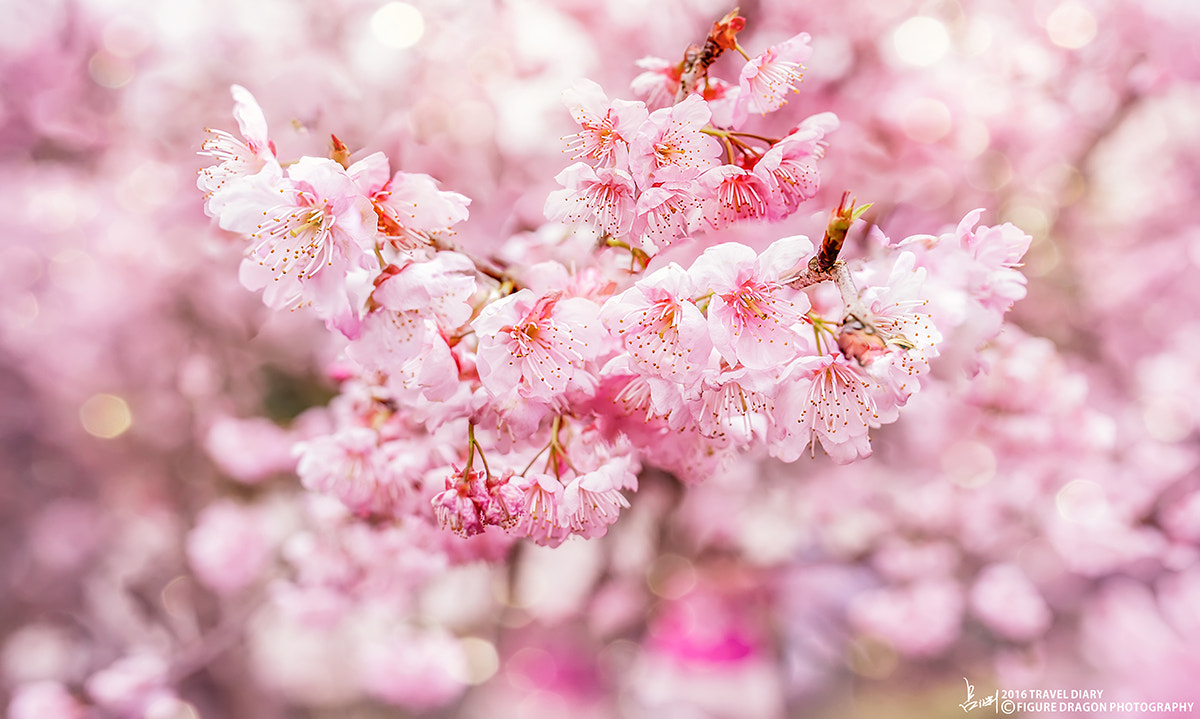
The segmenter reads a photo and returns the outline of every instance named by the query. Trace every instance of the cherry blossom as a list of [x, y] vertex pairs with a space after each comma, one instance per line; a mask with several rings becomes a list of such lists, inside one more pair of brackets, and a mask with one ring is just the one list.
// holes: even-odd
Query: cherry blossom
[[1052, 619], [1051, 611], [1035, 587], [1018, 567], [1011, 565], [991, 565], [981, 572], [969, 596], [972, 609], [980, 618], [1001, 635], [1016, 641], [1028, 640], [1041, 635], [1049, 625]]
[[382, 153], [375, 153], [347, 167], [347, 172], [370, 199], [378, 217], [378, 229], [388, 238], [388, 242], [400, 249], [412, 249], [425, 246], [442, 236], [454, 233], [451, 227], [468, 219], [470, 199], [459, 193], [441, 190], [433, 178], [424, 174], [399, 171], [389, 178], [387, 157]]
[[630, 147], [630, 164], [634, 177], [640, 185], [647, 186], [656, 179], [663, 168], [677, 168], [678, 175], [689, 180], [715, 165], [722, 149], [716, 139], [701, 132], [711, 117], [711, 112], [704, 100], [698, 95], [691, 95], [671, 108], [662, 108], [651, 113], [632, 141]]
[[1008, 223], [997, 227], [983, 227], [975, 228], [982, 211], [977, 209], [968, 214], [959, 224], [955, 233], [962, 246], [969, 251], [979, 264], [979, 269], [972, 273], [971, 282], [974, 293], [981, 297], [985, 306], [1003, 310], [1011, 309], [1012, 303], [1026, 296], [1026, 277], [1014, 269], [1029, 248], [1031, 238], [1013, 225]]
[[[698, 211], [701, 201], [697, 195], [693, 183], [685, 181], [668, 181], [664, 179], [653, 186], [645, 189], [638, 195], [633, 228], [633, 232], [639, 239], [639, 247], [650, 257], [681, 240], [687, 239], [692, 229], [698, 225]], [[666, 177], [668, 172], [659, 172], [660, 179]]]
[[388, 702], [417, 711], [435, 709], [452, 703], [466, 688], [463, 680], [467, 675], [468, 658], [460, 642], [447, 631], [400, 631], [376, 638], [363, 652], [363, 680], [367, 692]]
[[577, 476], [564, 487], [560, 506], [561, 521], [569, 526], [575, 533], [588, 538], [603, 536], [609, 526], [618, 519], [621, 509], [630, 507], [629, 502], [620, 491], [628, 485], [636, 485], [634, 466], [628, 458], [619, 458], [608, 462], [595, 470]]
[[196, 526], [188, 536], [187, 549], [189, 561], [200, 579], [208, 586], [221, 593], [231, 593], [247, 587], [260, 576], [270, 556], [269, 538], [264, 535], [262, 524], [254, 509], [240, 506], [231, 502], [209, 504], [202, 513]]
[[804, 357], [794, 363], [777, 401], [779, 433], [772, 445], [772, 453], [786, 461], [792, 461], [811, 445], [815, 451], [815, 441], [836, 461], [844, 463], [871, 454], [868, 432], [871, 427], [879, 426], [881, 417], [875, 400], [880, 387], [870, 377], [859, 371], [839, 354]]
[[581, 80], [563, 93], [563, 100], [572, 117], [581, 129], [577, 134], [570, 136], [567, 149], [573, 160], [587, 159], [602, 167], [622, 167], [627, 165], [629, 144], [649, 114], [644, 103], [621, 100], [609, 101], [602, 88], [595, 81]]
[[772, 214], [781, 214], [771, 208], [772, 197], [770, 187], [757, 175], [735, 165], [722, 165], [708, 170], [696, 179], [705, 201], [701, 216], [716, 229], [721, 229], [741, 221], [764, 218]]
[[552, 547], [559, 546], [570, 534], [570, 527], [561, 520], [564, 487], [558, 479], [546, 473], [531, 473], [521, 479], [514, 485], [522, 491], [522, 498], [520, 518], [513, 530], [518, 535], [527, 537], [539, 544]]
[[585, 163], [577, 163], [562, 171], [556, 178], [566, 189], [551, 193], [546, 202], [545, 213], [548, 219], [562, 221], [573, 224], [593, 223], [600, 232], [616, 237], [625, 237], [632, 228], [635, 217], [637, 197], [633, 179], [625, 170], [606, 168], [594, 169]]
[[85, 712], [84, 706], [70, 694], [61, 683], [51, 680], [46, 680], [24, 685], [18, 689], [8, 706], [8, 716], [12, 719], [35, 719], [43, 717], [53, 717], [57, 719], [83, 719]]
[[796, 355], [800, 341], [799, 329], [810, 306], [806, 295], [794, 291], [779, 282], [813, 249], [806, 237], [798, 236], [778, 240], [760, 254], [739, 243], [727, 243], [707, 249], [688, 270], [696, 286], [709, 288], [711, 292], [707, 313], [709, 329], [713, 344], [724, 360], [730, 364], [741, 363], [753, 369], [776, 367]]
[[634, 94], [644, 100], [647, 107], [656, 110], [674, 104], [675, 96], [680, 85], [682, 69], [679, 64], [657, 57], [647, 56], [636, 61], [636, 66], [644, 70], [631, 81], [631, 89]]
[[641, 372], [685, 384], [693, 382], [707, 366], [712, 347], [705, 318], [692, 299], [696, 292], [688, 275], [679, 265], [673, 263], [647, 276], [626, 291], [609, 299], [602, 308], [600, 316], [611, 333], [620, 337], [634, 364]]
[[785, 41], [770, 47], [760, 55], [750, 60], [742, 69], [739, 77], [738, 94], [733, 120], [734, 127], [741, 127], [750, 111], [763, 114], [779, 109], [786, 101], [786, 95], [795, 90], [794, 86], [803, 76], [803, 63], [812, 55], [811, 38], [808, 33], [800, 33]]
[[753, 372], [746, 367], [730, 370], [706, 373], [700, 380], [691, 408], [699, 434], [722, 445], [746, 446], [756, 439], [763, 440], [766, 436], [775, 416], [774, 397], [775, 377]]
[[[412, 359], [429, 360], [435, 355], [425, 352], [431, 344], [446, 345], [445, 334], [457, 330], [468, 321], [473, 313], [468, 301], [475, 291], [474, 265], [469, 258], [455, 252], [439, 252], [427, 261], [409, 261], [404, 266], [388, 265], [376, 279], [371, 298], [378, 308], [363, 320], [361, 341], [348, 348], [347, 354], [365, 367], [381, 371]], [[449, 352], [448, 345], [444, 351], [437, 351], [439, 357]]]
[[87, 682], [88, 693], [104, 708], [121, 716], [138, 716], [152, 710], [155, 704], [171, 698], [174, 694], [167, 686], [167, 664], [162, 658], [150, 653], [136, 653], [119, 659], [91, 676]]
[[312, 490], [329, 493], [355, 512], [386, 514], [402, 510], [410, 493], [414, 491], [413, 478], [406, 472], [403, 464], [394, 462], [392, 455], [396, 448], [381, 445], [378, 432], [364, 427], [350, 427], [332, 435], [316, 438], [296, 446], [299, 459], [297, 471], [303, 485]]
[[201, 154], [219, 160], [221, 164], [201, 170], [197, 180], [198, 188], [206, 194], [205, 211], [212, 216], [219, 216], [232, 190], [241, 179], [261, 174], [268, 180], [278, 179], [282, 172], [273, 147], [268, 138], [268, 127], [264, 114], [252, 94], [240, 85], [233, 85], [230, 90], [235, 103], [233, 113], [242, 135], [241, 141], [223, 130], [208, 129], [210, 136], [202, 146]]
[[508, 529], [514, 527], [520, 520], [524, 511], [521, 491], [511, 471], [495, 478], [487, 472], [462, 470], [454, 466], [445, 481], [446, 489], [434, 497], [432, 501], [435, 513], [440, 524], [461, 536], [468, 537], [482, 533], [488, 525]]
[[806, 119], [792, 132], [768, 149], [754, 166], [753, 173], [765, 182], [772, 193], [772, 201], [768, 207], [771, 219], [779, 219], [793, 213], [801, 203], [813, 197], [820, 186], [820, 173], [817, 161], [823, 157], [826, 142], [824, 138], [838, 126], [837, 117], [829, 113], [822, 113]]
[[481, 383], [495, 396], [503, 396], [514, 391], [522, 397], [549, 402], [572, 386], [587, 387], [592, 381], [584, 365], [603, 351], [605, 335], [602, 325], [595, 319], [596, 309], [594, 304], [582, 298], [563, 298], [559, 292], [537, 297], [531, 290], [522, 290], [488, 306], [472, 324], [479, 337], [478, 364]]
[[[264, 302], [272, 308], [294, 308], [303, 304], [312, 304], [319, 314], [346, 335], [356, 332], [367, 276], [363, 271], [372, 266], [375, 237], [374, 214], [369, 202], [346, 172], [335, 161], [319, 158], [303, 158], [287, 169], [287, 175], [276, 187], [276, 203], [262, 209], [255, 231], [249, 234], [250, 245], [240, 270], [241, 282], [250, 290], [262, 289]], [[260, 199], [251, 194], [235, 201], [248, 204]]]

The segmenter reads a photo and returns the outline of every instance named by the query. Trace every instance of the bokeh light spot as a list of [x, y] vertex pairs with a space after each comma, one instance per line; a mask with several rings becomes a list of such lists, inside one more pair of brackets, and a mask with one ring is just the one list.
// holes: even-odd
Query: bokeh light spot
[[995, 192], [1000, 190], [1012, 181], [1014, 173], [1012, 166], [1006, 155], [1000, 151], [989, 149], [980, 155], [977, 161], [967, 168], [966, 176], [969, 183], [977, 189], [988, 192]]
[[1188, 437], [1195, 427], [1190, 406], [1185, 398], [1177, 395], [1155, 397], [1145, 405], [1142, 415], [1143, 423], [1148, 434], [1156, 440], [1167, 443], [1178, 442]]
[[[1035, 236], [1034, 240], [1024, 259], [1023, 273], [1031, 277], [1044, 277], [1051, 274], [1062, 264], [1062, 253], [1056, 242], [1044, 236]], [[1025, 227], [1018, 222], [1014, 221], [1018, 226]]]
[[419, 10], [411, 5], [401, 2], [391, 2], [379, 8], [372, 16], [370, 22], [371, 31], [380, 43], [393, 49], [403, 49], [411, 47], [417, 43], [424, 34], [425, 26], [423, 17]]
[[696, 586], [696, 572], [691, 562], [682, 556], [666, 553], [657, 558], [648, 569], [646, 581], [651, 590], [655, 595], [668, 599], [678, 599], [688, 594]]
[[191, 606], [191, 596], [194, 590], [189, 577], [182, 575], [176, 577], [166, 584], [160, 594], [160, 600], [168, 615], [177, 620], [191, 623], [194, 617]]
[[97, 264], [91, 255], [74, 248], [69, 248], [57, 252], [51, 259], [48, 269], [48, 275], [51, 282], [58, 288], [74, 291], [94, 277], [97, 270]]
[[1088, 9], [1074, 2], [1068, 2], [1060, 5], [1051, 12], [1046, 21], [1045, 27], [1052, 42], [1061, 47], [1069, 49], [1083, 48], [1095, 38], [1097, 30], [1096, 18]]
[[958, 123], [956, 134], [957, 154], [962, 160], [970, 160], [978, 157], [988, 149], [991, 141], [990, 134], [985, 123], [973, 118], [968, 118]]
[[892, 38], [896, 52], [900, 59], [909, 64], [924, 67], [933, 65], [940, 61], [950, 49], [950, 36], [944, 24], [933, 18], [919, 16], [908, 19], [894, 31]]
[[9, 314], [18, 326], [23, 327], [29, 327], [36, 321], [40, 313], [40, 306], [36, 297], [33, 293], [25, 292], [18, 296], [13, 303]]
[[1094, 524], [1102, 520], [1107, 514], [1107, 505], [1103, 488], [1094, 482], [1086, 480], [1077, 479], [1071, 481], [1058, 492], [1055, 499], [1057, 511], [1066, 520], [1082, 524]]
[[996, 473], [997, 463], [995, 456], [991, 449], [982, 443], [969, 440], [963, 440], [950, 446], [942, 453], [941, 464], [947, 478], [955, 484], [965, 488], [974, 488], [982, 486], [990, 481]]
[[98, 438], [109, 439], [115, 438], [125, 433], [132, 426], [132, 416], [129, 406], [121, 397], [110, 394], [97, 394], [85, 401], [79, 411], [80, 420], [86, 432]]
[[468, 636], [461, 639], [460, 644], [465, 660], [462, 676], [453, 677], [469, 685], [475, 685], [482, 684], [496, 674], [500, 666], [499, 657], [495, 647], [491, 642], [481, 638]]
[[111, 89], [116, 89], [124, 86], [132, 80], [135, 74], [135, 67], [132, 61], [124, 57], [117, 56], [107, 51], [96, 52], [88, 61], [88, 71], [93, 80], [100, 86]]
[[972, 55], [982, 55], [991, 47], [993, 40], [993, 32], [989, 23], [982, 19], [977, 19], [968, 25], [965, 35], [963, 46], [964, 51]]
[[923, 143], [934, 143], [946, 136], [952, 128], [952, 118], [950, 110], [945, 104], [938, 100], [930, 98], [918, 98], [907, 105], [901, 116], [901, 125], [905, 134], [913, 141]]

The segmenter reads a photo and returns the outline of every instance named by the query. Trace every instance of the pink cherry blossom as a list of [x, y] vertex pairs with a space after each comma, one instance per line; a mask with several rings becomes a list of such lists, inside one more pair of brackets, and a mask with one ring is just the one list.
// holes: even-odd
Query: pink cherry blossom
[[702, 377], [697, 389], [697, 395], [690, 404], [699, 433], [723, 446], [745, 447], [756, 439], [761, 440], [767, 437], [775, 412], [774, 399], [776, 379], [772, 374], [755, 372], [745, 367], [719, 372], [708, 372]]
[[[0, 184], [12, 199], [0, 269], [0, 353], [10, 450], [0, 484], [5, 503], [3, 675], [9, 714], [135, 717], [357, 713], [526, 716], [794, 716], [855, 713], [841, 685], [853, 673], [898, 714], [960, 710], [963, 675], [987, 696], [997, 688], [1102, 687], [1108, 700], [1193, 701], [1200, 539], [1197, 371], [1195, 190], [1200, 146], [1186, 119], [1196, 115], [1200, 60], [1187, 51], [1200, 19], [1180, 3], [961, 2], [936, 7], [755, 3], [751, 16], [706, 17], [697, 3], [413, 3], [228, 3], [173, 24], [144, 0], [82, 0], [16, 14], [0, 63]], [[270, 124], [248, 92], [234, 87], [235, 126], [205, 134], [199, 195], [188, 188], [197, 112], [227, 113], [232, 75], [280, 113]], [[810, 61], [801, 35], [760, 55], [760, 40], [804, 30], [820, 36]], [[931, 688], [937, 707], [894, 690], [914, 682]], [[804, 61], [805, 107], [780, 107], [797, 84]], [[233, 275], [244, 258], [246, 284], [263, 289], [270, 312]], [[152, 666], [122, 660], [153, 650]]]
[[644, 100], [647, 107], [653, 110], [668, 107], [673, 104], [681, 82], [681, 69], [679, 63], [656, 57], [647, 56], [637, 60], [635, 64], [644, 71], [634, 78], [630, 87], [634, 95]]
[[503, 396], [514, 391], [521, 396], [548, 402], [565, 392], [571, 385], [585, 387], [593, 383], [584, 365], [603, 351], [606, 334], [596, 316], [598, 307], [584, 298], [563, 298], [558, 292], [538, 297], [530, 290], [522, 290], [486, 307], [472, 324], [479, 338], [478, 359], [479, 377], [484, 386], [493, 396]]
[[976, 227], [983, 210], [974, 210], [966, 215], [957, 227], [955, 234], [962, 246], [969, 251], [979, 264], [979, 268], [970, 277], [972, 293], [981, 298], [984, 306], [1004, 311], [1012, 307], [1012, 303], [1026, 296], [1026, 277], [1014, 268], [1028, 249], [1033, 238], [1010, 223], [994, 227]]
[[856, 360], [864, 373], [876, 383], [875, 410], [880, 422], [889, 423], [896, 420], [898, 410], [920, 389], [920, 377], [930, 369], [930, 360], [938, 356], [942, 335], [934, 325], [930, 314], [925, 311], [927, 302], [922, 295], [925, 272], [923, 268], [914, 268], [915, 258], [911, 252], [900, 252], [885, 284], [864, 288], [857, 305], [848, 309], [837, 336], [837, 346], [848, 360]]
[[734, 165], [721, 165], [708, 170], [697, 178], [696, 183], [703, 198], [702, 218], [715, 229], [723, 229], [737, 222], [765, 218], [772, 215], [783, 215], [782, 210], [772, 208], [773, 195], [770, 186], [756, 174]]
[[770, 206], [770, 219], [781, 219], [795, 212], [799, 205], [816, 194], [820, 186], [820, 173], [817, 161], [823, 157], [826, 143], [825, 137], [838, 127], [838, 119], [831, 113], [822, 113], [806, 119], [792, 132], [768, 149], [753, 167], [753, 173], [767, 184], [773, 196]]
[[[640, 417], [643, 422], [653, 426], [656, 420], [672, 420], [678, 413], [681, 418], [685, 415], [684, 385], [669, 379], [643, 374], [641, 368], [635, 366], [631, 354], [622, 354], [616, 356], [601, 369], [602, 381], [607, 381], [612, 394], [611, 401], [621, 408], [623, 414]], [[637, 428], [626, 427], [621, 431], [627, 435], [636, 432]], [[597, 401], [607, 401], [602, 389], [598, 392]], [[660, 427], [650, 429], [650, 434], [655, 434]]]
[[969, 599], [972, 611], [984, 621], [991, 629], [1004, 638], [1016, 641], [1026, 641], [1042, 635], [1052, 621], [1052, 614], [1038, 590], [1020, 568], [1011, 564], [995, 564], [982, 570], [970, 592]]
[[457, 252], [439, 252], [426, 261], [408, 261], [403, 266], [389, 265], [376, 280], [371, 297], [378, 308], [363, 320], [362, 341], [348, 347], [349, 356], [368, 368], [382, 371], [392, 363], [402, 363], [420, 356], [429, 343], [444, 339], [440, 333], [456, 331], [470, 319], [473, 311], [468, 301], [476, 290], [473, 262], [468, 258]]
[[327, 493], [337, 498], [350, 510], [364, 514], [390, 514], [403, 509], [413, 490], [413, 478], [402, 456], [398, 462], [392, 454], [400, 448], [382, 445], [377, 431], [362, 427], [349, 427], [328, 436], [316, 438], [297, 445], [296, 451], [299, 456], [297, 472], [304, 486], [314, 491]]
[[626, 291], [609, 299], [599, 314], [610, 332], [619, 337], [636, 367], [643, 373], [685, 384], [693, 382], [706, 367], [713, 347], [705, 318], [692, 300], [696, 292], [688, 275], [678, 264], [673, 263], [647, 276]]
[[652, 111], [630, 145], [630, 164], [634, 177], [641, 186], [648, 186], [654, 182], [660, 169], [674, 166], [683, 179], [692, 179], [704, 171], [718, 164], [717, 159], [721, 153], [721, 146], [715, 138], [701, 132], [711, 118], [711, 112], [703, 99], [698, 95], [689, 95], [685, 100], [669, 108]]
[[[241, 280], [248, 289], [264, 289], [263, 301], [272, 308], [291, 308], [312, 303], [320, 316], [347, 334], [355, 333], [366, 284], [366, 274], [354, 274], [372, 266], [375, 241], [374, 211], [355, 183], [338, 164], [330, 160], [306, 157], [288, 168], [287, 176], [277, 187], [276, 204], [259, 208], [261, 219], [249, 237], [251, 243], [240, 271]], [[237, 202], [253, 203], [261, 198], [252, 194]]]
[[796, 361], [782, 384], [776, 406], [778, 412], [777, 431], [771, 446], [772, 454], [786, 461], [795, 461], [811, 444], [814, 452], [816, 440], [836, 462], [843, 463], [871, 454], [868, 432], [870, 428], [879, 426], [880, 418], [875, 396], [879, 386], [839, 354], [803, 357]]
[[960, 588], [950, 579], [923, 579], [908, 586], [878, 589], [858, 595], [849, 611], [851, 622], [860, 630], [882, 637], [903, 654], [926, 656], [937, 654], [955, 641], [960, 634], [965, 602]]
[[779, 281], [813, 250], [806, 237], [796, 236], [776, 241], [760, 255], [746, 245], [727, 243], [707, 249], [687, 272], [697, 287], [711, 290], [707, 315], [710, 334], [714, 347], [729, 364], [741, 363], [755, 370], [776, 367], [796, 356], [801, 340], [798, 332], [810, 305], [807, 296], [782, 285]]
[[377, 152], [383, 159], [384, 178], [379, 177], [378, 168], [364, 168], [362, 176], [356, 175], [357, 163], [348, 168], [348, 173], [356, 179], [370, 198], [378, 217], [378, 226], [391, 244], [400, 249], [411, 249], [427, 245], [435, 238], [453, 233], [453, 226], [468, 219], [470, 199], [456, 192], [441, 190], [434, 178], [420, 173], [396, 172], [390, 179], [386, 178], [386, 157]]
[[207, 432], [204, 445], [207, 452], [224, 472], [235, 480], [249, 484], [259, 483], [274, 474], [293, 470], [296, 462], [291, 448], [298, 437], [266, 418], [256, 417], [243, 419], [223, 416], [213, 421]]
[[523, 511], [523, 493], [515, 482], [511, 470], [498, 478], [481, 471], [474, 471], [467, 473], [454, 466], [445, 480], [446, 489], [434, 497], [432, 502], [439, 524], [461, 536], [468, 537], [482, 533], [488, 525], [509, 529], [513, 528], [520, 519]]
[[373, 637], [362, 653], [361, 661], [364, 687], [370, 695], [414, 711], [426, 711], [449, 705], [467, 689], [464, 680], [467, 676], [468, 659], [459, 641], [453, 636], [443, 631], [429, 630], [395, 631], [386, 635]]
[[207, 586], [223, 594], [234, 593], [248, 586], [260, 576], [270, 556], [270, 546], [263, 525], [263, 518], [253, 509], [228, 501], [221, 501], [209, 505], [201, 514], [195, 527], [188, 536], [186, 547], [189, 561], [197, 575]]
[[120, 716], [144, 716], [146, 712], [156, 701], [174, 695], [166, 685], [168, 678], [168, 665], [161, 657], [150, 653], [136, 653], [121, 658], [91, 676], [87, 682], [88, 693], [99, 705]]
[[461, 536], [472, 536], [482, 533], [485, 528], [480, 506], [486, 501], [487, 494], [484, 484], [484, 472], [475, 470], [465, 477], [460, 468], [454, 467], [445, 480], [446, 487], [444, 491], [435, 496], [432, 501], [439, 524]]
[[849, 308], [850, 312], [861, 312], [864, 316], [855, 318], [871, 325], [885, 344], [890, 343], [905, 350], [905, 356], [911, 359], [917, 372], [927, 369], [928, 361], [939, 354], [936, 347], [943, 337], [932, 324], [932, 317], [924, 311], [927, 303], [921, 294], [927, 271], [915, 266], [915, 256], [910, 252], [900, 252], [897, 257], [884, 284], [867, 287], [861, 293], [861, 307]]
[[629, 233], [633, 225], [637, 201], [636, 189], [632, 178], [625, 170], [601, 167], [596, 170], [584, 163], [577, 163], [562, 171], [555, 179], [567, 188], [550, 193], [545, 205], [545, 214], [548, 219], [574, 224], [591, 223], [602, 233], [615, 237], [623, 237]]
[[51, 680], [44, 680], [21, 685], [15, 689], [7, 710], [7, 718], [12, 719], [85, 719], [85, 710], [82, 704], [59, 682]]
[[795, 90], [794, 86], [803, 76], [803, 63], [812, 55], [809, 33], [799, 33], [786, 41], [772, 46], [744, 66], [739, 77], [739, 92], [733, 120], [734, 127], [740, 127], [744, 122], [749, 111], [764, 114], [775, 111], [785, 104], [787, 93]]
[[630, 507], [629, 501], [619, 490], [631, 484], [636, 486], [635, 466], [628, 457], [610, 459], [596, 469], [576, 476], [563, 489], [560, 511], [563, 523], [571, 527], [573, 532], [588, 538], [603, 536], [610, 525], [618, 519], [621, 509]]
[[[687, 239], [697, 224], [694, 218], [701, 203], [695, 184], [688, 181], [664, 181], [645, 189], [638, 195], [633, 230], [634, 235], [638, 237], [641, 249], [652, 256], [678, 242]], [[661, 179], [670, 176], [666, 168], [658, 174]]]
[[572, 153], [571, 159], [588, 161], [600, 167], [627, 167], [629, 144], [649, 114], [644, 103], [621, 100], [609, 100], [600, 86], [593, 81], [584, 79], [579, 81], [572, 87], [564, 91], [563, 100], [575, 122], [582, 128], [579, 132], [569, 137], [567, 150]]
[[522, 492], [521, 517], [512, 530], [514, 534], [529, 538], [541, 545], [553, 547], [560, 545], [570, 534], [571, 530], [568, 524], [562, 521], [561, 515], [564, 487], [558, 479], [546, 473], [534, 473], [517, 479], [515, 485]]
[[228, 190], [235, 186], [239, 180], [262, 173], [267, 180], [279, 179], [282, 171], [269, 139], [266, 119], [255, 98], [245, 88], [235, 84], [230, 89], [235, 103], [233, 113], [242, 135], [241, 141], [223, 130], [208, 129], [210, 136], [202, 145], [201, 154], [219, 160], [221, 164], [200, 170], [196, 185], [206, 195], [205, 210], [212, 216], [219, 216], [229, 196]]

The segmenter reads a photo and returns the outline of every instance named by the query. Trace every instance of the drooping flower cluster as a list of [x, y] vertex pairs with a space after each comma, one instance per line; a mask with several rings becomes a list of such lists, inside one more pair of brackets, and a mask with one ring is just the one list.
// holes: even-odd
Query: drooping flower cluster
[[[439, 188], [430, 176], [391, 171], [382, 152], [355, 160], [335, 136], [331, 158], [304, 157], [282, 169], [270, 149], [261, 112], [247, 91], [234, 87], [235, 109], [245, 140], [215, 131], [204, 151], [222, 163], [200, 174], [209, 212], [225, 228], [248, 238], [240, 279], [275, 308], [308, 306], [349, 341], [344, 351], [353, 373], [332, 434], [301, 443], [298, 471], [305, 488], [334, 496], [360, 516], [421, 516], [466, 537], [494, 527], [553, 546], [572, 535], [601, 536], [627, 506], [643, 463], [670, 471], [687, 483], [700, 481], [731, 455], [757, 445], [788, 462], [821, 448], [840, 463], [870, 455], [870, 430], [895, 420], [937, 353], [941, 337], [924, 307], [923, 268], [903, 242], [853, 266], [837, 258], [847, 233], [867, 209], [841, 199], [818, 249], [805, 235], [783, 237], [761, 251], [737, 242], [711, 243], [687, 268], [655, 256], [693, 235], [715, 240], [730, 225], [785, 219], [819, 189], [818, 161], [837, 119], [827, 113], [811, 116], [778, 140], [740, 131], [748, 115], [780, 109], [810, 49], [803, 33], [751, 59], [735, 40], [744, 22], [734, 13], [715, 24], [706, 46], [660, 74], [658, 93], [645, 75], [634, 83], [655, 103], [677, 84], [674, 101], [653, 108], [640, 101], [610, 100], [596, 83], [581, 80], [563, 98], [580, 130], [567, 143], [573, 160], [544, 206], [547, 219], [600, 235], [595, 251], [566, 265], [552, 260], [524, 268], [477, 255], [450, 243], [451, 227], [467, 218], [468, 198]], [[961, 260], [1003, 272], [1024, 250], [1008, 230], [983, 230], [961, 243]], [[747, 56], [737, 88], [708, 77], [708, 67], [725, 48]], [[971, 291], [1012, 299], [1014, 282], [974, 272]], [[601, 261], [613, 248], [632, 257], [629, 270]], [[987, 300], [997, 327], [1004, 302]]]

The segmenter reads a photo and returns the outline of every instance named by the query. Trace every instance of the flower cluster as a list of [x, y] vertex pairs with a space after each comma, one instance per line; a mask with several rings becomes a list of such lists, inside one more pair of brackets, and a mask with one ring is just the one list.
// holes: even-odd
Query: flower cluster
[[[642, 101], [610, 100], [598, 83], [584, 79], [564, 93], [564, 102], [580, 130], [567, 139], [572, 159], [581, 160], [562, 171], [556, 179], [565, 189], [551, 193], [544, 208], [548, 219], [593, 226], [606, 244], [631, 248], [635, 257], [644, 260], [702, 230], [718, 230], [748, 219], [783, 220], [818, 191], [820, 180], [817, 162], [823, 155], [826, 135], [838, 127], [835, 115], [823, 112], [801, 122], [777, 140], [741, 130], [751, 109], [764, 115], [781, 108], [802, 77], [802, 63], [811, 53], [808, 34], [803, 32], [751, 59], [735, 40], [745, 21], [735, 12], [715, 24], [704, 49], [692, 48], [680, 64], [649, 57], [641, 63], [649, 69], [632, 83]], [[725, 49], [735, 49], [746, 58], [737, 87], [707, 74], [707, 68]]]
[[[332, 434], [300, 443], [298, 472], [305, 487], [335, 497], [363, 517], [423, 517], [467, 538], [494, 527], [553, 547], [572, 535], [602, 536], [629, 502], [643, 464], [670, 471], [686, 483], [698, 483], [734, 454], [757, 446], [788, 462], [821, 448], [840, 463], [868, 456], [871, 430], [896, 419], [939, 351], [940, 333], [932, 321], [923, 287], [926, 272], [975, 263], [970, 292], [985, 298], [994, 331], [1020, 283], [985, 273], [1009, 269], [1029, 243], [1015, 228], [969, 232], [978, 215], [967, 217], [952, 259], [919, 264], [909, 245], [932, 244], [917, 236], [850, 264], [838, 258], [847, 235], [867, 210], [844, 198], [833, 212], [819, 247], [802, 234], [783, 237], [760, 249], [719, 237], [724, 229], [785, 219], [820, 189], [818, 163], [837, 120], [831, 113], [814, 114], [777, 139], [742, 131], [749, 114], [778, 111], [800, 77], [810, 38], [802, 33], [751, 58], [736, 41], [744, 20], [733, 13], [715, 24], [704, 47], [690, 49], [678, 65], [656, 63], [633, 83], [647, 101], [610, 100], [598, 84], [583, 79], [563, 95], [569, 113], [581, 129], [567, 141], [572, 160], [545, 204], [545, 217], [566, 233], [595, 234], [594, 249], [569, 260], [516, 265], [454, 245], [453, 227], [467, 218], [469, 201], [426, 175], [392, 171], [382, 152], [356, 159], [335, 136], [331, 155], [280, 164], [269, 141], [262, 111], [243, 87], [232, 88], [242, 139], [214, 130], [203, 152], [221, 162], [199, 175], [208, 213], [247, 241], [240, 278], [273, 308], [309, 306], [344, 337], [350, 376]], [[746, 57], [736, 86], [708, 75], [709, 66], [729, 48]], [[688, 238], [704, 243], [686, 268], [664, 251]], [[629, 253], [628, 267], [609, 261], [613, 253]]]

